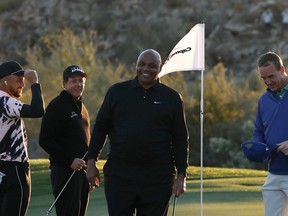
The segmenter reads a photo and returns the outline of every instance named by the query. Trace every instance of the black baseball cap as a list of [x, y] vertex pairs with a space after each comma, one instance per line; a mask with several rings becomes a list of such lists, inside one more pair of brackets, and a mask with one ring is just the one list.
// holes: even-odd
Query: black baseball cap
[[18, 62], [14, 61], [6, 61], [8, 62], [3, 62], [0, 66], [0, 79], [1, 79], [6, 76], [11, 75], [24, 76], [24, 70]]
[[82, 75], [83, 77], [87, 77], [87, 75], [81, 67], [76, 65], [71, 65], [69, 66], [64, 70], [63, 75], [63, 80], [67, 80], [68, 78], [73, 76], [77, 74], [78, 75]]

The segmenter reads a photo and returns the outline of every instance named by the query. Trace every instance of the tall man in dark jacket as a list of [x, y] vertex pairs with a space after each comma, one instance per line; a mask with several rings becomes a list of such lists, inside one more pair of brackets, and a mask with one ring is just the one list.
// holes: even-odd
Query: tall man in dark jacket
[[[31, 192], [31, 187], [29, 161], [27, 145], [28, 143], [26, 129], [22, 118], [40, 118], [44, 113], [44, 107], [45, 107], [40, 84], [38, 82], [38, 76], [36, 70], [23, 69], [20, 64], [14, 61], [9, 61], [1, 64], [0, 67], [0, 215], [5, 216], [21, 216], [26, 215], [27, 209], [29, 205]], [[31, 84], [32, 98], [30, 105], [22, 103], [19, 99], [22, 95], [22, 91], [25, 85], [24, 80]]]
[[188, 165], [188, 134], [185, 119], [183, 102], [181, 96], [174, 90], [161, 83], [158, 78], [161, 67], [161, 55], [151, 48], [142, 52], [138, 58], [136, 68], [137, 76], [132, 80], [113, 85], [108, 91], [96, 119], [91, 138], [88, 154], [88, 161], [87, 176], [91, 187], [96, 186], [100, 180], [99, 171], [95, 165], [105, 141], [107, 134], [110, 140], [110, 151], [108, 159], [104, 167], [105, 183], [105, 192], [110, 216], [132, 216], [135, 212], [142, 216], [159, 216], [166, 215], [170, 197], [173, 192], [177, 197], [185, 191], [186, 183], [186, 173]]
[[86, 167], [86, 157], [84, 157], [88, 149], [88, 145], [90, 138], [90, 119], [86, 108], [81, 99], [84, 89], [87, 75], [82, 68], [76, 65], [71, 65], [64, 70], [63, 75], [63, 84], [64, 90], [55, 98], [50, 102], [43, 117], [39, 140], [40, 145], [50, 156], [51, 179], [53, 194], [56, 199], [65, 184], [74, 171], [73, 176], [55, 204], [57, 216], [83, 216], [85, 215], [89, 199], [89, 187], [84, 170]]

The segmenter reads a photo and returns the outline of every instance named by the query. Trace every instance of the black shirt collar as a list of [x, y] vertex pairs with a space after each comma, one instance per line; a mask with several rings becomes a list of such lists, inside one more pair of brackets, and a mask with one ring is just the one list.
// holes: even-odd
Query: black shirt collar
[[[137, 75], [132, 81], [131, 79], [131, 87], [134, 88], [144, 88], [139, 84], [138, 77]], [[158, 78], [154, 85], [149, 88], [149, 89], [153, 89], [158, 90], [160, 89], [162, 84], [161, 83], [159, 78]]]

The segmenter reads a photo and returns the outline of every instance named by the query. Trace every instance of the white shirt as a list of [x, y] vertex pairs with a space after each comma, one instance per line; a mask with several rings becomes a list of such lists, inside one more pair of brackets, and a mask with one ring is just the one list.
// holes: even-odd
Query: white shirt
[[10, 96], [5, 92], [0, 90], [0, 161], [9, 161], [26, 162], [28, 161], [27, 140], [27, 135], [24, 123], [20, 116], [20, 112], [23, 106], [22, 102]]

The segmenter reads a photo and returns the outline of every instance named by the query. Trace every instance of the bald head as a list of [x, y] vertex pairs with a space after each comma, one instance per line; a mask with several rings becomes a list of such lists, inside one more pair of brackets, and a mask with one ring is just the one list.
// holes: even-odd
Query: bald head
[[144, 58], [144, 56], [148, 55], [155, 59], [157, 62], [158, 60], [158, 64], [161, 65], [162, 63], [161, 56], [156, 50], [152, 49], [146, 49], [148, 50], [143, 50], [145, 51], [141, 52], [137, 60], [137, 65], [139, 61]]

